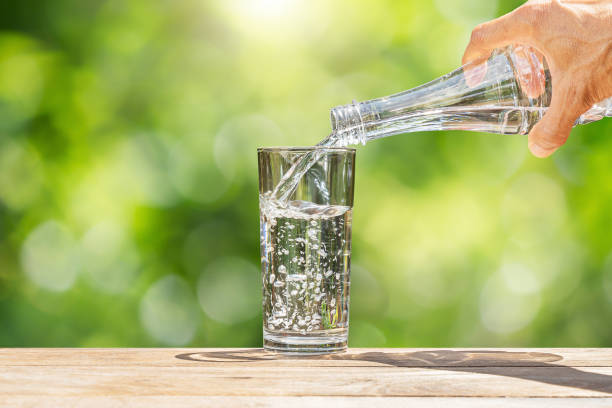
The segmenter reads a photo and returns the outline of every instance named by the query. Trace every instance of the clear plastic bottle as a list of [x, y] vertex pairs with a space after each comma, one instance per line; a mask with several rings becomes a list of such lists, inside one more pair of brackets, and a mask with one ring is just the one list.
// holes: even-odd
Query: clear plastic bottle
[[[546, 62], [539, 59], [531, 48], [524, 46], [511, 46], [495, 51], [487, 61], [485, 77], [477, 84], [467, 85], [465, 74], [467, 65], [424, 85], [394, 95], [337, 107], [331, 109], [332, 135], [321, 144], [345, 145], [364, 144], [368, 141], [400, 133], [436, 130], [466, 130], [507, 134], [526, 134], [542, 117], [550, 103], [552, 93], [550, 75]], [[612, 116], [612, 97], [594, 105], [576, 121], [577, 125], [599, 120], [606, 116]], [[536, 96], [533, 89], [539, 89]]]

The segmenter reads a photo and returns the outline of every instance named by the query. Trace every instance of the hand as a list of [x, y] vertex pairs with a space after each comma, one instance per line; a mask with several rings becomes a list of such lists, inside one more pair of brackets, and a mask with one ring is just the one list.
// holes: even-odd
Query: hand
[[[547, 157], [565, 143], [576, 120], [594, 104], [612, 96], [612, 0], [591, 1], [587, 0], [530, 0], [526, 4], [499, 18], [480, 25], [474, 29], [463, 58], [463, 65], [472, 60], [478, 64], [485, 61], [494, 49], [513, 44], [524, 44], [536, 49], [546, 58], [550, 70], [553, 91], [551, 104], [541, 121], [534, 126], [529, 135], [528, 144], [531, 151], [536, 157]], [[527, 89], [527, 93], [541, 93], [543, 87], [537, 83]], [[472, 78], [479, 75], [475, 73]]]

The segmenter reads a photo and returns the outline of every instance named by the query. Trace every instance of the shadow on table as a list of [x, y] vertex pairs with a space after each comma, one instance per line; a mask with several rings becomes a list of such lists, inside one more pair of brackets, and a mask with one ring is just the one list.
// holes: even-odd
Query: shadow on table
[[[184, 360], [205, 362], [226, 363], [305, 359], [325, 362], [334, 361], [364, 361], [398, 367], [417, 367], [462, 372], [496, 375], [524, 379], [543, 383], [584, 389], [612, 394], [612, 376], [587, 372], [554, 363], [563, 359], [560, 355], [541, 352], [518, 352], [490, 350], [467, 350], [463, 351], [447, 350], [433, 350], [409, 352], [395, 352], [391, 349], [384, 352], [377, 351], [309, 356], [284, 355], [265, 352], [261, 349], [249, 349], [245, 350], [200, 352], [179, 354], [175, 358]], [[554, 370], [546, 370], [541, 368], [554, 368]], [[324, 365], [329, 367], [329, 362]]]

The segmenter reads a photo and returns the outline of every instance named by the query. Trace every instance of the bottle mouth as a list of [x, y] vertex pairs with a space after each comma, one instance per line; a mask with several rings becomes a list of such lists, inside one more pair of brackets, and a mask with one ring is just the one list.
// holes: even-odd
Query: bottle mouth
[[358, 144], [365, 144], [365, 130], [362, 116], [360, 110], [360, 104], [354, 101], [353, 103], [332, 108], [330, 112], [330, 117], [332, 132], [341, 137], [344, 141], [343, 145]]
[[341, 122], [342, 124], [343, 112], [343, 106], [339, 106], [332, 108], [330, 111], [330, 119], [332, 130], [332, 132], [337, 132], [339, 126]]
[[361, 122], [359, 119], [360, 118], [358, 105], [354, 103], [350, 103], [352, 104], [343, 105], [332, 108], [330, 112], [330, 118], [333, 131], [342, 131], [350, 127], [357, 125]]

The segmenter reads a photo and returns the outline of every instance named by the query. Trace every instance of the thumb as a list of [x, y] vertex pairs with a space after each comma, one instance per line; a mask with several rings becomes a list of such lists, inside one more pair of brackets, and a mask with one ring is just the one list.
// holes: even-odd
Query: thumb
[[528, 139], [528, 146], [533, 155], [540, 158], [544, 158], [549, 156], [565, 143], [569, 136], [575, 122], [582, 113], [586, 110], [581, 102], [582, 98], [576, 97], [576, 92], [568, 92], [561, 89], [555, 93], [554, 92], [551, 104], [542, 118], [533, 128], [529, 134]]

